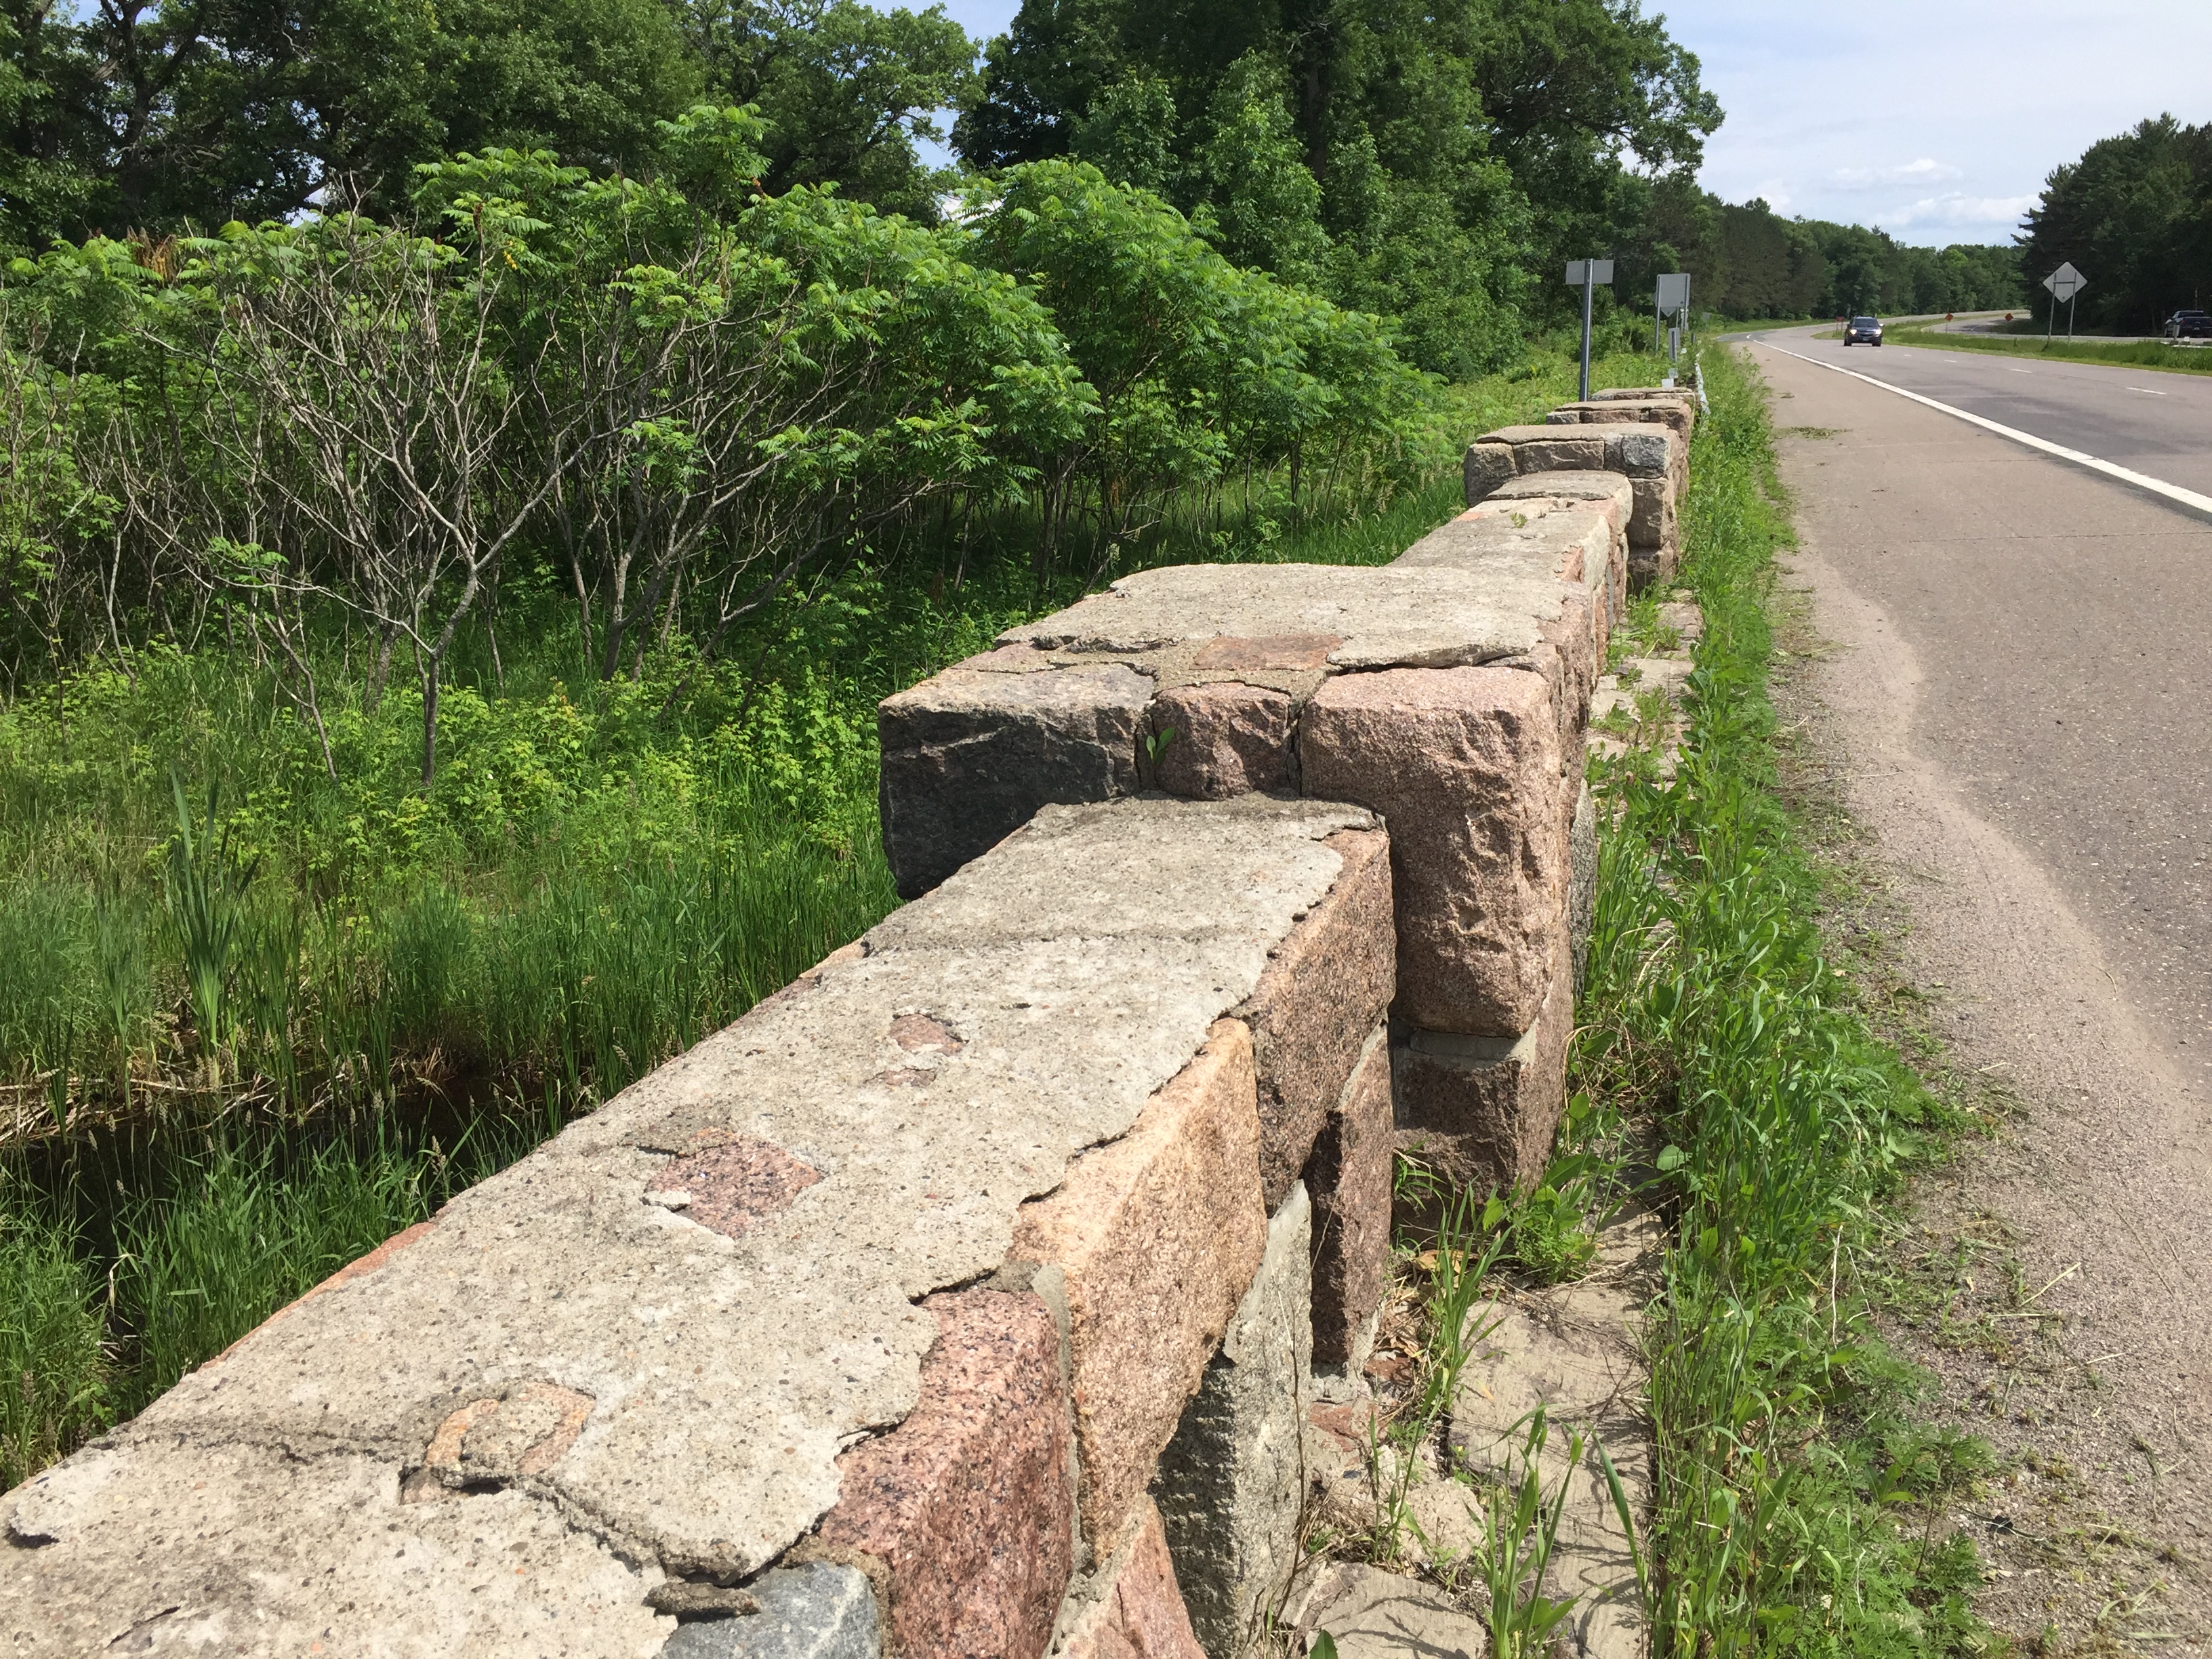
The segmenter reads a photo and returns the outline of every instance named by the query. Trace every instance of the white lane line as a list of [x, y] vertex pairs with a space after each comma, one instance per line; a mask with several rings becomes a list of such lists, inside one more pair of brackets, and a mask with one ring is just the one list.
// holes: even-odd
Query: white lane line
[[2212, 514], [2212, 498], [2030, 434], [1879, 380], [1771, 344], [1770, 348], [1800, 361], [1856, 379], [2032, 448], [2087, 468], [2205, 514]]
[[2145, 394], [2163, 397], [2169, 395], [2164, 391], [2145, 387], [2130, 386], [2124, 388], [2130, 391]]

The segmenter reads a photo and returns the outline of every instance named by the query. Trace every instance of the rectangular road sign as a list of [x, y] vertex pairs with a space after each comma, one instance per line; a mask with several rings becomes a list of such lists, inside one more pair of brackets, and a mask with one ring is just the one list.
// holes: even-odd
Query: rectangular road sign
[[1656, 276], [1655, 308], [1662, 314], [1674, 313], [1686, 309], [1690, 302], [1690, 276], [1688, 273], [1665, 273]]
[[2063, 262], [2059, 268], [2044, 279], [2043, 284], [2060, 302], [2070, 301], [2087, 284], [2087, 278], [2069, 262]]
[[[1577, 288], [1584, 287], [1586, 282], [1594, 286], [1609, 286], [1613, 279], [1613, 261], [1610, 259], [1567, 261], [1565, 280], [1568, 286]], [[1585, 266], [1595, 267], [1586, 277]]]

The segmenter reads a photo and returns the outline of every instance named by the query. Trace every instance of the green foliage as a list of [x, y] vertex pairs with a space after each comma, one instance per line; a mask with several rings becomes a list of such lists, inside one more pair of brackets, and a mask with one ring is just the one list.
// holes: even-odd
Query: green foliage
[[1003, 271], [1030, 273], [1097, 404], [1100, 417], [1085, 446], [1062, 460], [1045, 494], [1048, 535], [1071, 513], [1085, 512], [1110, 544], [1126, 540], [1175, 491], [1214, 486], [1243, 468], [1288, 464], [1294, 501], [1304, 471], [1323, 472], [1326, 489], [1355, 471], [1357, 494], [1372, 494], [1373, 473], [1393, 483], [1404, 476], [1405, 440], [1435, 398], [1431, 382], [1401, 362], [1376, 318], [1338, 308], [1313, 293], [1230, 263], [1174, 208], [1149, 192], [1112, 182], [1089, 163], [1049, 161], [1013, 167], [971, 197], [975, 258]]
[[935, 113], [965, 100], [973, 78], [974, 46], [938, 4], [919, 12], [878, 9], [850, 0], [678, 0], [673, 9], [706, 71], [708, 92], [720, 102], [756, 106], [768, 125], [763, 179], [771, 194], [800, 185], [836, 185], [853, 198], [929, 223], [937, 219], [937, 196], [952, 179], [921, 164], [915, 142], [943, 137]]
[[363, 1157], [348, 1147], [325, 1147], [283, 1169], [272, 1146], [250, 1152], [225, 1143], [174, 1172], [173, 1197], [140, 1203], [124, 1218], [125, 1263], [117, 1282], [122, 1316], [133, 1334], [135, 1362], [118, 1402], [124, 1413], [135, 1411], [193, 1367], [229, 1346], [282, 1306], [428, 1212], [425, 1159], [377, 1146]]
[[300, 212], [327, 185], [379, 212], [403, 204], [412, 166], [446, 152], [499, 145], [554, 148], [573, 163], [635, 171], [652, 153], [655, 121], [673, 117], [699, 97], [703, 79], [668, 7], [656, 0], [450, 0], [434, 7], [386, 4], [386, 0], [291, 0], [261, 7], [221, 6], [194, 0], [90, 8], [82, 21], [44, 19], [38, 30], [44, 81], [69, 87], [24, 153], [52, 168], [75, 161], [94, 182], [18, 210], [17, 244], [32, 251], [94, 230], [167, 232]]
[[1280, 65], [1265, 52], [1253, 52], [1238, 59], [1224, 76], [1208, 106], [1209, 137], [1196, 160], [1204, 187], [1210, 237], [1232, 264], [1265, 270], [1287, 283], [1312, 283], [1328, 244], [1319, 222], [1322, 187], [1308, 167], [1285, 98], [1286, 79]]
[[1115, 0], [1078, 6], [1030, 0], [987, 50], [979, 95], [963, 110], [954, 143], [972, 166], [992, 171], [1073, 153], [1195, 215], [1204, 208], [1224, 251], [1281, 275], [1312, 278], [1335, 304], [1394, 318], [1406, 356], [1422, 368], [1457, 380], [1509, 363], [1521, 350], [1524, 310], [1565, 313], [1550, 284], [1527, 285], [1559, 252], [1581, 252], [1627, 156], [1659, 173], [1693, 167], [1719, 111], [1698, 82], [1698, 63], [1667, 36], [1662, 20], [1594, 0], [1457, 3], [1419, 13], [1360, 0], [1314, 5], [1156, 6]]
[[1697, 430], [1684, 514], [1685, 576], [1706, 607], [1691, 735], [1671, 785], [1614, 777], [1604, 790], [1617, 817], [1604, 840], [1577, 1066], [1598, 1090], [1649, 1103], [1664, 1138], [1655, 1162], [1676, 1237], [1648, 1341], [1658, 1480], [1650, 1535], [1655, 1654], [1947, 1654], [1978, 1650], [1968, 1595], [1978, 1576], [1968, 1544], [1935, 1548], [1899, 1525], [1908, 1504], [1941, 1504], [1972, 1461], [1956, 1448], [1914, 1439], [1903, 1426], [1904, 1380], [1875, 1341], [1853, 1265], [1872, 1243], [1872, 1211], [1947, 1124], [1942, 1109], [1868, 1030], [1820, 939], [1818, 879], [1773, 789], [1772, 713], [1764, 693], [1770, 642], [1764, 607], [1776, 548], [1786, 543], [1762, 392], [1740, 361], [1706, 354], [1712, 413]]
[[14, 1486], [68, 1450], [105, 1422], [109, 1407], [109, 1370], [103, 1347], [105, 1331], [99, 1292], [88, 1265], [77, 1255], [65, 1231], [0, 1209], [0, 1490]]
[[2072, 261], [2091, 281], [2075, 307], [2081, 325], [2101, 331], [2154, 333], [2175, 309], [2212, 306], [2212, 122], [2185, 127], [2167, 113], [2092, 145], [2077, 161], [2058, 167], [2049, 176], [2039, 204], [2028, 213], [2021, 257], [2031, 283], [2027, 298], [2039, 323], [2052, 303], [2039, 283], [2063, 261]]

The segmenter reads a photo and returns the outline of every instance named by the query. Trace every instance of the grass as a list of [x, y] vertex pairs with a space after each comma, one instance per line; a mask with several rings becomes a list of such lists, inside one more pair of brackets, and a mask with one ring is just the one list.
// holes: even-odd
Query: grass
[[1968, 1600], [1979, 1569], [1970, 1542], [1942, 1534], [1942, 1500], [1977, 1475], [1978, 1451], [1914, 1425], [1915, 1377], [1881, 1349], [1869, 1322], [1879, 1211], [1913, 1166], [1939, 1152], [1952, 1116], [1873, 1031], [1820, 934], [1825, 875], [1777, 791], [1775, 736], [1766, 689], [1772, 556], [1790, 539], [1763, 392], [1740, 357], [1716, 350], [1705, 356], [1711, 416], [1698, 427], [1684, 511], [1685, 571], [1707, 615], [1687, 741], [1670, 784], [1629, 768], [1601, 783], [1609, 817], [1575, 1064], [1578, 1086], [1622, 1108], [1645, 1134], [1644, 1191], [1668, 1217], [1672, 1240], [1647, 1334], [1657, 1492], [1647, 1534], [1654, 1650], [1658, 1655], [1946, 1654], [1989, 1650]]
[[[1023, 520], [986, 526], [964, 562], [933, 545], [855, 571], [757, 629], [733, 667], [702, 667], [677, 644], [611, 683], [589, 674], [550, 572], [510, 571], [497, 632], [464, 641], [447, 689], [438, 786], [419, 787], [419, 708], [404, 684], [370, 697], [359, 641], [326, 636], [318, 667], [335, 769], [272, 676], [213, 618], [201, 643], [77, 663], [0, 702], [0, 1488], [13, 1484], [144, 1403], [306, 1288], [726, 1021], [879, 920], [895, 903], [876, 825], [874, 702], [1116, 574], [1204, 559], [1381, 563], [1461, 508], [1455, 448], [1475, 432], [1533, 417], [1573, 394], [1574, 364], [1558, 349], [1537, 349], [1515, 374], [1448, 389], [1437, 409], [1427, 470], [1377, 496], [1291, 500], [1281, 476], [1182, 501], [1126, 546], [1072, 544], [1041, 580]], [[1629, 353], [1595, 365], [1601, 386], [1650, 380], [1654, 360]]]
[[[1401, 1563], [1420, 1553], [1401, 1483], [1420, 1448], [1433, 1444], [1496, 1280], [1532, 1286], [1574, 1279], [1588, 1266], [1595, 1231], [1631, 1201], [1656, 1207], [1669, 1239], [1644, 1332], [1656, 1482], [1651, 1512], [1637, 1522], [1637, 1576], [1656, 1659], [1985, 1654], [2002, 1648], [1972, 1611], [1981, 1563], [1946, 1518], [1990, 1472], [1984, 1448], [1918, 1420], [1921, 1379], [1880, 1344], [1872, 1316], [1911, 1287], [1887, 1265], [1897, 1242], [1887, 1212], [1910, 1171], [1937, 1156], [1961, 1121], [1886, 1041], [1866, 993], [1838, 967], [1821, 930], [1836, 896], [1814, 830], [1783, 799], [1768, 683], [1774, 555], [1791, 540], [1763, 390], [1737, 355], [1705, 354], [1711, 411], [1694, 438], [1682, 576], [1706, 614], [1686, 738], [1672, 779], [1662, 779], [1648, 748], [1594, 769], [1603, 823], [1597, 908], [1571, 1065], [1569, 1124], [1538, 1188], [1483, 1204], [1424, 1188], [1419, 1167], [1401, 1164], [1401, 1195], [1444, 1220], [1435, 1238], [1404, 1241], [1400, 1265], [1419, 1304], [1418, 1366], [1401, 1409], [1374, 1437], [1377, 1517], [1369, 1557]], [[1534, 1478], [1532, 1450], [1515, 1479], [1484, 1486], [1485, 1537], [1474, 1555], [1502, 1650], [1536, 1650], [1552, 1613], [1537, 1569], [1558, 1498]], [[1656, 641], [1656, 595], [1643, 595], [1621, 631], [1626, 641]]]
[[2101, 343], [2089, 337], [2044, 339], [2041, 336], [1968, 334], [1936, 331], [1933, 328], [1891, 326], [1884, 331], [1887, 343], [1911, 347], [2001, 355], [2014, 357], [2147, 368], [2158, 372], [2212, 375], [2212, 347], [2177, 347], [2154, 341]]

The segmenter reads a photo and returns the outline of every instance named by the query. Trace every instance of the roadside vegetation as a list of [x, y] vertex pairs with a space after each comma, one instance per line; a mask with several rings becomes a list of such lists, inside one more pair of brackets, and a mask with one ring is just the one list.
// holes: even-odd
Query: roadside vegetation
[[2052, 171], [2036, 206], [2027, 212], [2020, 256], [2033, 325], [2040, 330], [2054, 304], [2040, 281], [2063, 262], [2072, 262], [2089, 280], [2074, 307], [2078, 324], [2106, 333], [2153, 334], [2179, 308], [2212, 307], [2212, 120], [2190, 126], [2165, 113], [2090, 146], [2081, 157]]
[[2047, 341], [2040, 332], [1972, 334], [1936, 331], [1929, 327], [1888, 325], [1885, 329], [1885, 341], [1891, 344], [2008, 356], [2015, 357], [2130, 367], [2181, 374], [2212, 374], [2212, 345], [2176, 346], [2154, 340], [2113, 342], [2081, 335], [2069, 341], [2062, 335]]
[[1881, 1281], [1880, 1208], [1914, 1164], [1937, 1152], [1953, 1118], [1898, 1055], [1878, 1041], [1820, 933], [1825, 876], [1778, 794], [1767, 616], [1776, 554], [1790, 538], [1762, 388], [1739, 356], [1715, 349], [1705, 356], [1713, 415], [1699, 428], [1685, 517], [1685, 576], [1706, 612], [1689, 732], [1674, 779], [1664, 787], [1631, 775], [1607, 792], [1611, 810], [1576, 1064], [1580, 1085], [1620, 1104], [1649, 1131], [1648, 1170], [1674, 1235], [1648, 1338], [1660, 1477], [1649, 1539], [1659, 1651], [1687, 1654], [1952, 1653], [1981, 1650], [1967, 1597], [1979, 1578], [1972, 1545], [1944, 1524], [1942, 1504], [1980, 1468], [1978, 1448], [1915, 1426], [1911, 1373], [1884, 1352], [1869, 1317]]
[[[1571, 1066], [1570, 1121], [1543, 1184], [1518, 1200], [1445, 1212], [1442, 1231], [1402, 1240], [1400, 1267], [1419, 1310], [1418, 1366], [1375, 1446], [1384, 1488], [1437, 1436], [1491, 1293], [1579, 1279], [1606, 1224], [1626, 1209], [1656, 1209], [1669, 1239], [1644, 1335], [1656, 1464], [1655, 1507], [1638, 1522], [1640, 1583], [1658, 1659], [1731, 1656], [1967, 1655], [2000, 1650], [1971, 1608], [1982, 1570], [1972, 1542], [1947, 1520], [1987, 1469], [1980, 1444], [1921, 1425], [1917, 1374], [1882, 1346], [1873, 1317], [1893, 1288], [1884, 1208], [1963, 1122], [1886, 1043], [1821, 934], [1835, 880], [1779, 792], [1773, 709], [1767, 698], [1774, 557], [1791, 539], [1763, 389], [1742, 358], [1716, 347], [1702, 356], [1711, 409], [1694, 438], [1680, 577], [1705, 612], [1686, 734], [1671, 780], [1648, 746], [1595, 768], [1604, 827], [1596, 915]], [[1541, 1627], [1557, 1611], [1537, 1591], [1556, 1496], [1524, 1480], [1491, 1494], [1479, 1589], [1514, 1652], [1541, 1652]], [[1411, 1554], [1402, 1505], [1382, 1503], [1368, 1553], [1387, 1559]], [[1648, 596], [1624, 630], [1625, 643], [1655, 637]], [[1566, 1425], [1538, 1424], [1530, 1431], [1565, 1442]]]

